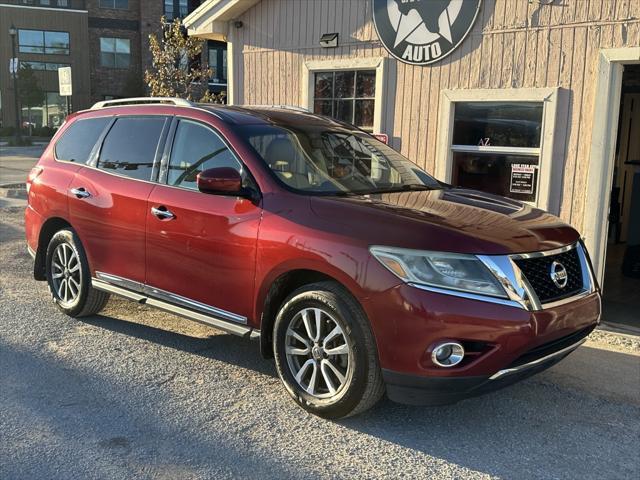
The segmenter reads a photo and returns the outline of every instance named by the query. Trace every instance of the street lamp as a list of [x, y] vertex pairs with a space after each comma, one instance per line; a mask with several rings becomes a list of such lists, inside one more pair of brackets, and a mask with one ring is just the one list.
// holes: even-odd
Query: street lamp
[[17, 83], [18, 66], [17, 61], [13, 60], [16, 59], [16, 38], [18, 31], [13, 23], [9, 29], [9, 34], [11, 38], [12, 45], [12, 61], [15, 62], [13, 66], [13, 77], [14, 97], [15, 119], [15, 132], [14, 136], [16, 145], [21, 144], [21, 138], [20, 131], [21, 127], [20, 123], [19, 100], [18, 81]]

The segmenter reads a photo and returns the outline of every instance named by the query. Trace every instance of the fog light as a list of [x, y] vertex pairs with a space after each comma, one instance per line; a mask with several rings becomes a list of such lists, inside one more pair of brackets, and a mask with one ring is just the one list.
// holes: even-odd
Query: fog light
[[449, 342], [436, 346], [433, 350], [431, 357], [433, 363], [441, 367], [452, 367], [460, 363], [464, 357], [465, 352], [463, 347], [461, 344], [453, 342]]

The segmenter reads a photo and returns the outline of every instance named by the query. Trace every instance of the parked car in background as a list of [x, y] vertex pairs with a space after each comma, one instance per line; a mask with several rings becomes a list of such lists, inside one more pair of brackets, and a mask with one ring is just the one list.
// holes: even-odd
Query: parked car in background
[[415, 404], [444, 404], [493, 390], [548, 368], [579, 346], [600, 320], [600, 296], [580, 234], [554, 216], [521, 202], [442, 184], [393, 149], [354, 127], [292, 107], [242, 107], [199, 105], [176, 99], [131, 99], [100, 102], [90, 110], [70, 115], [27, 178], [26, 240], [34, 259], [34, 278], [47, 281], [56, 306], [73, 318], [99, 313], [112, 293], [258, 341], [264, 357], [275, 357], [278, 373], [288, 393], [303, 408], [322, 417], [339, 418], [362, 412], [376, 403], [385, 391], [392, 400]]

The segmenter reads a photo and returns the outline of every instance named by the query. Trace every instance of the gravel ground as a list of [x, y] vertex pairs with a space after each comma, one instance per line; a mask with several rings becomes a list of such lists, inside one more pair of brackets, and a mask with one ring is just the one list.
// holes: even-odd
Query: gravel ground
[[23, 242], [22, 207], [0, 209], [0, 479], [76, 479], [334, 478], [520, 478], [535, 479], [576, 478], [639, 478], [638, 441], [640, 434], [640, 356], [638, 342], [616, 342], [616, 335], [598, 333], [595, 338], [549, 371], [504, 390], [452, 406], [433, 408], [406, 407], [384, 400], [372, 410], [355, 418], [331, 423], [312, 416], [296, 407], [280, 386], [273, 363], [261, 359], [257, 344], [114, 298], [101, 315], [77, 321], [60, 314], [48, 299], [46, 285], [30, 278], [31, 261]]

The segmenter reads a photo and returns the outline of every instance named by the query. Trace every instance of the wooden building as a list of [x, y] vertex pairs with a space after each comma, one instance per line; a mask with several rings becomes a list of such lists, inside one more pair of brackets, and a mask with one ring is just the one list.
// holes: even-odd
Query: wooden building
[[[616, 159], [620, 106], [640, 91], [640, 0], [207, 0], [184, 20], [191, 35], [228, 42], [230, 102], [238, 104], [292, 104], [350, 121], [370, 131], [387, 135], [391, 145], [444, 181], [486, 189], [524, 200], [556, 213], [584, 234], [601, 282], [604, 276], [608, 234], [608, 211], [613, 183], [620, 184]], [[437, 49], [404, 28], [422, 28], [415, 14], [421, 14], [427, 33], [439, 30], [441, 42]], [[427, 45], [414, 54], [393, 50], [399, 41], [401, 48], [414, 35], [414, 43]], [[640, 207], [635, 208], [623, 221], [640, 223]], [[640, 137], [640, 126], [619, 125], [634, 132], [631, 137]], [[449, 25], [442, 25], [445, 8]], [[639, 176], [638, 166], [629, 167]]]

